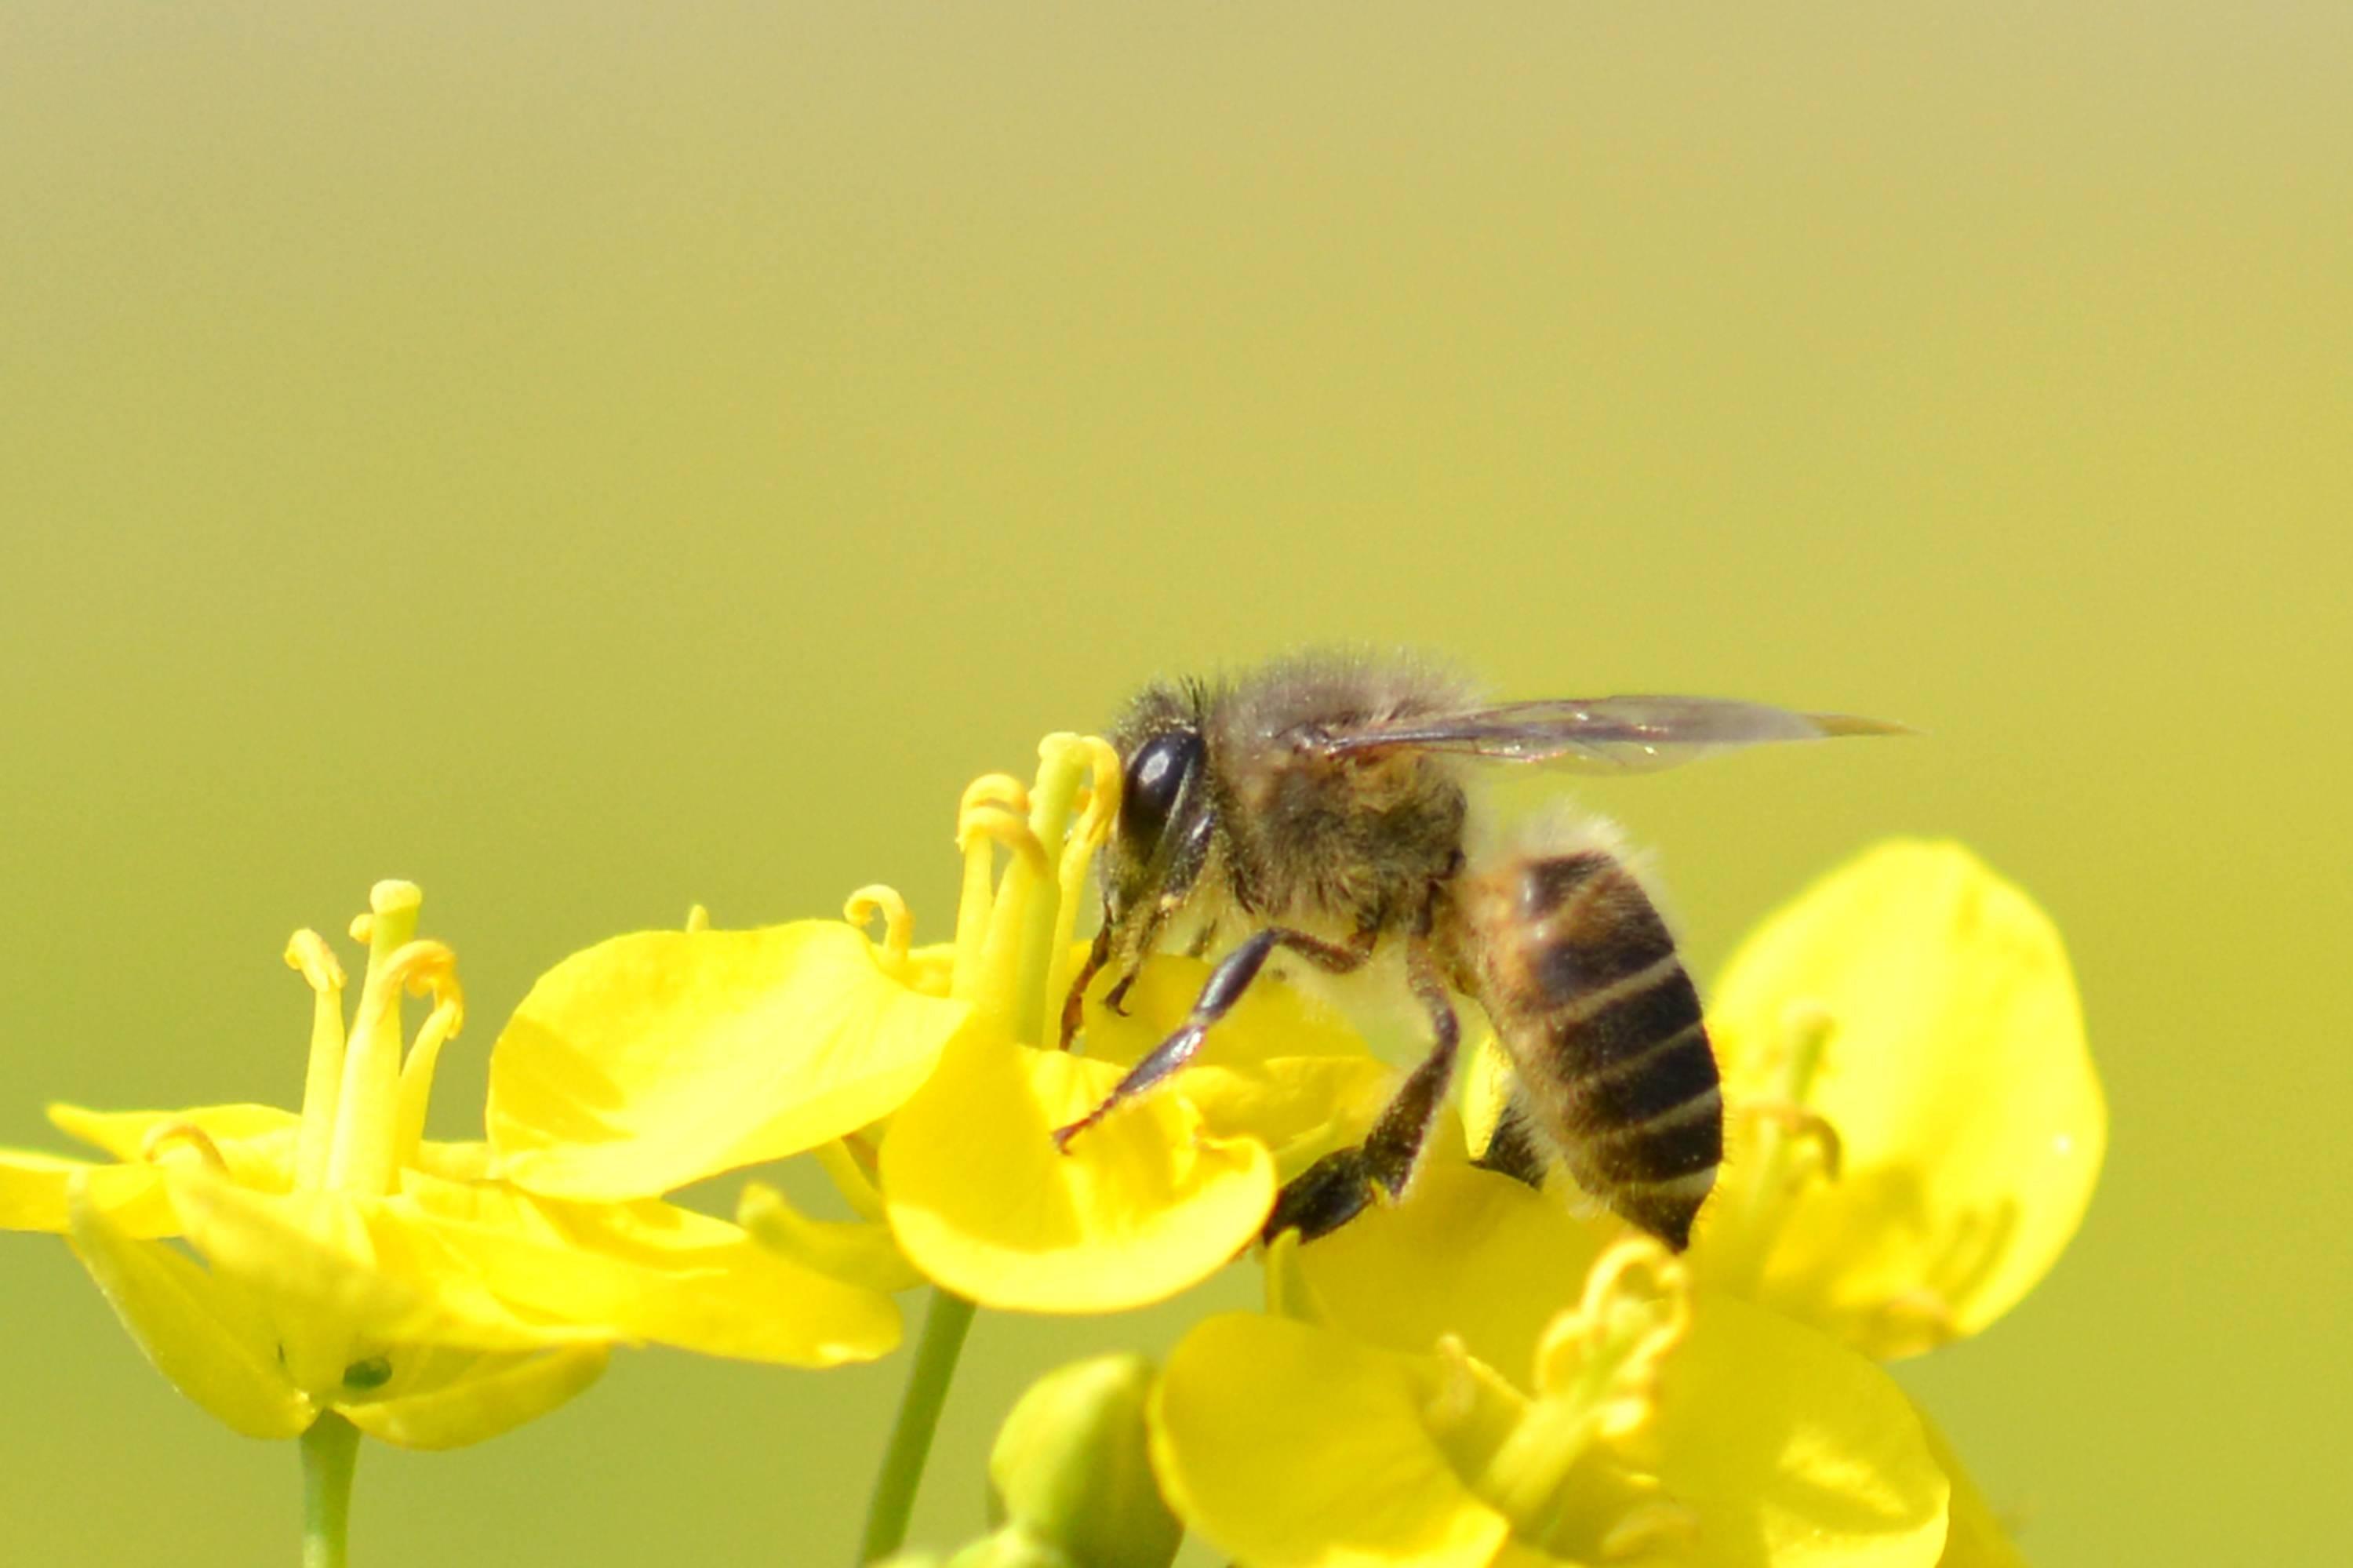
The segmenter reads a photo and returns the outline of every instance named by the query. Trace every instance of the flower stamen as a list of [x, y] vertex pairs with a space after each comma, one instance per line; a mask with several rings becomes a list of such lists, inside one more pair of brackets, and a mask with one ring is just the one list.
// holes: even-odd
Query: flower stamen
[[1648, 1236], [1629, 1236], [1614, 1244], [1590, 1268], [1580, 1304], [1556, 1316], [1536, 1348], [1533, 1395], [1470, 1479], [1472, 1489], [1512, 1520], [1521, 1538], [1577, 1557], [1590, 1556], [1591, 1508], [1579, 1509], [1576, 1478], [1598, 1445], [1629, 1438], [1648, 1425], [1657, 1407], [1659, 1368], [1689, 1331], [1692, 1293], [1689, 1271]]
[[319, 1188], [325, 1181], [342, 1081], [345, 1044], [342, 1014], [342, 998], [347, 977], [323, 937], [307, 928], [293, 933], [283, 954], [287, 964], [300, 971], [313, 992], [313, 1015], [296, 1160], [296, 1184], [305, 1188]]
[[844, 918], [853, 926], [865, 927], [880, 916], [884, 925], [879, 951], [885, 969], [895, 976], [905, 974], [912, 948], [913, 915], [905, 900], [895, 889], [886, 885], [870, 884], [853, 892], [845, 903]]
[[200, 1127], [187, 1120], [173, 1120], [152, 1127], [141, 1142], [141, 1159], [147, 1163], [161, 1166], [174, 1151], [184, 1149], [192, 1152], [216, 1174], [229, 1175], [229, 1166], [215, 1140]]

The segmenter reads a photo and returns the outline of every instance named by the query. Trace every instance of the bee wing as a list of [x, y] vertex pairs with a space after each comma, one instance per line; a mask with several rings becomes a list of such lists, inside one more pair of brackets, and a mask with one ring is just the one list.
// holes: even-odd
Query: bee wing
[[1653, 771], [1712, 754], [1754, 745], [1858, 735], [1915, 734], [1901, 725], [1841, 715], [1800, 713], [1744, 701], [1671, 695], [1623, 695], [1599, 698], [1532, 701], [1445, 713], [1409, 715], [1314, 731], [1304, 744], [1333, 757], [1409, 748], [1510, 762], [1553, 763], [1599, 774]]

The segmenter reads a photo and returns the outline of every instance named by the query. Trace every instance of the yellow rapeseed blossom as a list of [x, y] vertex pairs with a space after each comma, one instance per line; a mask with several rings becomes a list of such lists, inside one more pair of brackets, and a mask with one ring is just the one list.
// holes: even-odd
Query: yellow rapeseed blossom
[[[1708, 1010], [1725, 1087], [1728, 1151], [1716, 1191], [1702, 1212], [1687, 1262], [1703, 1285], [1812, 1324], [1876, 1360], [1909, 1354], [1978, 1330], [2017, 1302], [2049, 1268], [2080, 1222], [2101, 1161], [2106, 1122], [2063, 947], [2049, 920], [2025, 895], [1957, 845], [1899, 841], [1876, 847], [1831, 874], [1767, 921], [1738, 950]], [[1409, 1202], [1380, 1228], [1335, 1238], [1306, 1255], [1309, 1271], [1338, 1266], [1353, 1246], [1394, 1245], [1386, 1276], [1401, 1282], [1436, 1266], [1456, 1240]], [[1932, 1447], [1954, 1486], [1946, 1564], [2015, 1565], [2020, 1560], [1955, 1456], [1931, 1430]], [[1599, 1215], [1541, 1248], [1558, 1275], [1625, 1228]], [[1467, 1097], [1475, 1131], [1499, 1097], [1492, 1060]], [[1530, 1312], [1549, 1297], [1543, 1287], [1515, 1309], [1501, 1282], [1477, 1312]], [[1411, 1295], [1370, 1297], [1367, 1310], [1405, 1311]], [[1533, 1286], [1532, 1257], [1512, 1266], [1514, 1277]]]
[[[1082, 952], [1071, 938], [1093, 856], [1115, 815], [1119, 761], [1102, 740], [1054, 737], [1046, 742], [1034, 791], [1008, 778], [984, 779], [967, 791], [959, 838], [967, 860], [955, 941], [947, 966], [951, 993], [972, 998], [977, 1026], [948, 1049], [934, 1077], [892, 1119], [880, 1151], [881, 1187], [893, 1229], [911, 1259], [945, 1287], [985, 1305], [1050, 1311], [1104, 1311], [1150, 1303], [1193, 1284], [1245, 1249], [1270, 1212], [1279, 1172], [1336, 1141], [1336, 1125], [1366, 1113], [1385, 1074], [1340, 1021], [1271, 986], [1236, 1010], [1196, 1066], [1059, 1151], [1050, 1134], [1096, 1107], [1132, 1064], [1176, 1027], [1201, 984], [1202, 966], [1186, 959], [1155, 959], [1132, 990], [1127, 1017], [1090, 1010], [1081, 1056], [1055, 1049], [1060, 1007]], [[991, 882], [992, 838], [1013, 850], [1002, 877]]]
[[[16, 1153], [0, 1157], [0, 1223], [64, 1233], [133, 1338], [174, 1385], [237, 1431], [263, 1438], [297, 1436], [331, 1411], [386, 1441], [427, 1448], [473, 1442], [541, 1414], [581, 1390], [600, 1372], [611, 1331], [519, 1311], [458, 1266], [389, 1202], [404, 1170], [434, 1168], [462, 1181], [465, 1153], [422, 1142], [425, 1106], [439, 1047], [462, 1023], [463, 1004], [448, 948], [414, 938], [419, 896], [409, 884], [381, 883], [353, 934], [369, 944], [369, 966], [347, 1040], [341, 1011], [344, 975], [325, 942], [299, 932], [287, 952], [316, 993], [303, 1114], [251, 1105], [111, 1115], [53, 1107], [55, 1123], [122, 1161], [111, 1167]], [[399, 1000], [404, 990], [430, 995], [431, 1012], [405, 1054]], [[157, 1238], [178, 1236], [195, 1256]]]
[[[1079, 1312], [1142, 1305], [1192, 1284], [1246, 1248], [1271, 1208], [1279, 1167], [1319, 1153], [1374, 1101], [1383, 1072], [1338, 1020], [1271, 987], [1244, 1005], [1182, 1080], [1058, 1152], [1050, 1133], [1093, 1107], [1134, 1060], [1174, 1027], [1200, 982], [1200, 965], [1170, 958], [1147, 967], [1124, 1017], [1090, 1013], [1083, 1055], [1059, 1051], [1056, 1026], [1081, 951], [1072, 938], [1092, 859], [1116, 811], [1117, 758], [1102, 740], [1059, 735], [1044, 741], [1035, 787], [993, 774], [965, 791], [956, 831], [965, 866], [953, 943], [916, 948], [906, 903], [887, 886], [860, 889], [843, 921], [802, 921], [763, 930], [647, 933], [613, 939], [566, 959], [534, 986], [493, 1051], [489, 1125], [495, 1171], [526, 1192], [573, 1200], [643, 1200], [713, 1173], [807, 1150], [819, 1156], [853, 1202], [884, 1214], [903, 1257], [946, 1290], [983, 1305]], [[806, 1224], [776, 1231], [772, 1194], [754, 1198], [762, 1234], [806, 1235]], [[880, 917], [879, 941], [859, 927]]]
[[[1287, 1317], [1229, 1314], [1198, 1325], [1173, 1352], [1152, 1408], [1155, 1469], [1179, 1517], [1246, 1568], [1521, 1567], [1632, 1560], [1757, 1568], [1831, 1563], [1928, 1568], [1945, 1544], [1948, 1487], [1919, 1421], [1884, 1372], [1819, 1332], [1740, 1301], [1694, 1293], [1688, 1270], [1648, 1237], [1622, 1237], [1596, 1252], [1556, 1205], [1505, 1179], [1450, 1163], [1429, 1171], [1405, 1205], [1379, 1209], [1310, 1248], [1279, 1242], [1271, 1266]], [[1429, 1267], [1419, 1249], [1436, 1233], [1452, 1237], [1449, 1267]]]
[[[463, 1022], [463, 1002], [448, 948], [414, 937], [421, 897], [411, 884], [380, 883], [353, 934], [369, 944], [369, 962], [347, 1035], [343, 1014], [343, 973], [326, 942], [299, 932], [287, 951], [315, 993], [302, 1113], [250, 1104], [111, 1115], [54, 1107], [52, 1119], [120, 1161], [100, 1165], [37, 1154], [0, 1153], [0, 1225], [64, 1233], [148, 1357], [183, 1391], [237, 1431], [268, 1438], [304, 1434], [329, 1411], [389, 1443], [435, 1448], [478, 1441], [551, 1409], [595, 1380], [611, 1342], [648, 1340], [763, 1361], [814, 1365], [882, 1354], [898, 1341], [896, 1308], [884, 1294], [776, 1253], [735, 1227], [660, 1203], [593, 1204], [539, 1199], [487, 1178], [485, 1146], [426, 1140], [422, 1133], [438, 1052]], [[399, 1015], [404, 990], [430, 995], [429, 1016], [409, 1040]]]
[[1882, 844], [1826, 876], [1760, 927], [1736, 951], [1708, 1010], [1730, 1112], [1728, 1156], [1717, 1192], [1704, 1211], [1692, 1255], [1702, 1279], [1819, 1325], [1877, 1359], [1905, 1355], [1978, 1330], [2019, 1301], [2049, 1269], [2080, 1224], [2103, 1159], [2106, 1117], [2064, 948], [2051, 922], [2027, 895], [1958, 845], [1905, 841]]

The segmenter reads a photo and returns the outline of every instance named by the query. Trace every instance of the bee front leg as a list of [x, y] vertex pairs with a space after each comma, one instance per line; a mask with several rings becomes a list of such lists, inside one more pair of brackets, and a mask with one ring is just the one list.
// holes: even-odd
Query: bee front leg
[[1121, 1104], [1153, 1086], [1183, 1066], [1198, 1051], [1207, 1032], [1239, 1002], [1277, 947], [1292, 948], [1332, 973], [1344, 973], [1360, 966], [1369, 955], [1372, 943], [1368, 934], [1349, 946], [1331, 943], [1295, 929], [1271, 927], [1256, 932], [1214, 968], [1183, 1025], [1139, 1061], [1100, 1105], [1079, 1120], [1053, 1131], [1056, 1146], [1066, 1152], [1071, 1139]]
[[1340, 1227], [1364, 1210], [1377, 1188], [1394, 1200], [1403, 1195], [1451, 1080], [1460, 1044], [1460, 1024], [1440, 970], [1424, 943], [1417, 938], [1408, 948], [1408, 978], [1414, 993], [1426, 1008], [1436, 1038], [1432, 1048], [1389, 1102], [1362, 1145], [1325, 1155], [1282, 1188], [1261, 1234], [1269, 1241], [1285, 1230], [1299, 1230], [1303, 1241], [1314, 1240]]

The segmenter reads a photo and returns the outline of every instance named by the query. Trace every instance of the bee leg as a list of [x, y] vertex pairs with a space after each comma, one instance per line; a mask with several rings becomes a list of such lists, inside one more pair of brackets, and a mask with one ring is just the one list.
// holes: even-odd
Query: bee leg
[[1065, 1000], [1060, 1017], [1060, 1050], [1069, 1052], [1081, 1024], [1085, 990], [1106, 964], [1111, 951], [1112, 926], [1107, 919], [1096, 935], [1088, 955]]
[[1100, 1105], [1078, 1121], [1055, 1130], [1052, 1136], [1058, 1148], [1066, 1150], [1071, 1139], [1121, 1104], [1160, 1082], [1184, 1065], [1197, 1052], [1208, 1030], [1237, 1004], [1277, 947], [1291, 948], [1333, 973], [1344, 973], [1363, 964], [1372, 949], [1369, 933], [1349, 945], [1329, 943], [1302, 931], [1270, 927], [1254, 934], [1215, 966], [1183, 1025], [1139, 1061]]
[[1283, 1187], [1261, 1234], [1267, 1239], [1294, 1228], [1305, 1242], [1334, 1231], [1363, 1211], [1377, 1186], [1394, 1201], [1404, 1192], [1451, 1082], [1460, 1043], [1460, 1025], [1440, 970], [1423, 942], [1417, 938], [1409, 945], [1407, 970], [1410, 987], [1428, 1012], [1436, 1039], [1432, 1048], [1384, 1109], [1363, 1146], [1329, 1153]]
[[1547, 1164], [1546, 1157], [1533, 1137], [1519, 1095], [1514, 1092], [1496, 1124], [1485, 1150], [1472, 1161], [1474, 1166], [1510, 1177], [1535, 1190], [1543, 1188]]

